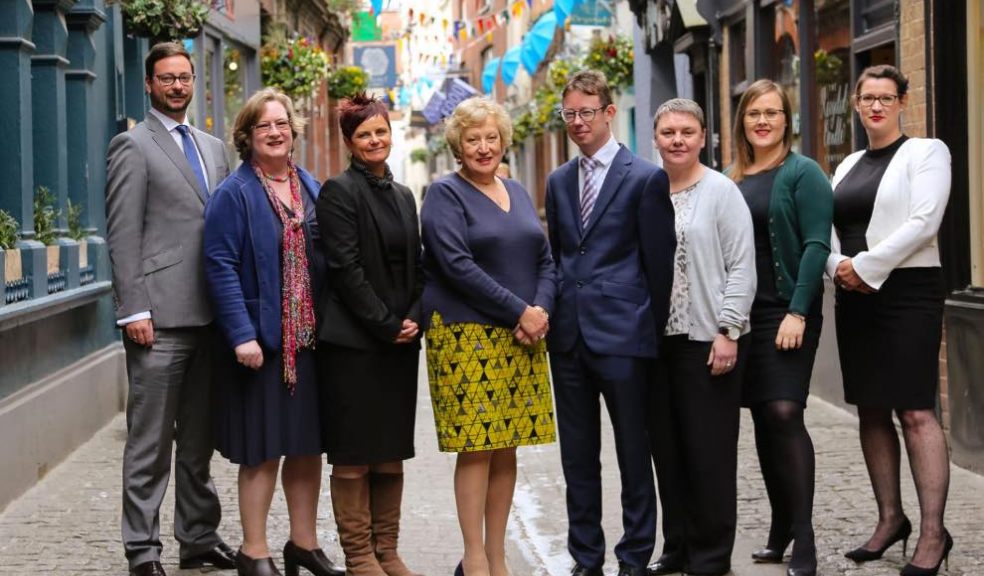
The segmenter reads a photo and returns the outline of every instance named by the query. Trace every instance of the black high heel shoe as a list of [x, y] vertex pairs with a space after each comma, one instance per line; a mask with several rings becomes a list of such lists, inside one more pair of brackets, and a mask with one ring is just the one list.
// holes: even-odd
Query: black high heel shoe
[[934, 576], [938, 574], [941, 565], [945, 564], [947, 572], [949, 570], [948, 565], [948, 557], [954, 543], [950, 534], [944, 527], [945, 543], [942, 557], [933, 568], [924, 568], [916, 566], [911, 563], [906, 564], [900, 571], [900, 576]]
[[757, 563], [782, 563], [785, 551], [792, 539], [791, 537], [785, 540], [780, 547], [774, 547], [767, 545], [766, 547], [756, 551], [751, 554], [753, 561]]
[[254, 559], [246, 555], [240, 550], [236, 553], [235, 564], [238, 576], [282, 576], [273, 561], [270, 557]]
[[814, 532], [811, 528], [807, 530], [801, 530], [795, 535], [793, 548], [789, 566], [786, 572], [786, 576], [816, 576], [817, 572], [817, 558]]
[[322, 549], [305, 550], [295, 545], [292, 541], [288, 540], [283, 549], [283, 554], [286, 576], [299, 576], [299, 567], [303, 567], [316, 576], [344, 576], [345, 571], [335, 566], [331, 560], [327, 558]]
[[461, 561], [459, 561], [459, 563], [456, 567], [454, 572], [454, 576], [464, 576], [463, 566]]
[[903, 557], [905, 557], [907, 550], [907, 543], [912, 531], [912, 527], [911, 523], [907, 517], [903, 517], [903, 522], [895, 532], [879, 550], [869, 550], [863, 547], [859, 547], [844, 554], [845, 557], [852, 560], [857, 563], [861, 563], [879, 559], [883, 556], [887, 549], [899, 541], [903, 541]]

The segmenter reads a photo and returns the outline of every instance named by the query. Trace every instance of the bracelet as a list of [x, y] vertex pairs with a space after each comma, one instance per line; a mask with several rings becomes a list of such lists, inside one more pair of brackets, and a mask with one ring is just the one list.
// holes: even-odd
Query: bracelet
[[798, 313], [792, 312], [788, 312], [787, 314], [791, 316], [804, 322], [805, 324], [806, 319], [803, 315]]
[[534, 309], [539, 311], [540, 312], [548, 319], [549, 319], [549, 315], [546, 311], [542, 306], [537, 305], [532, 307], [534, 308]]

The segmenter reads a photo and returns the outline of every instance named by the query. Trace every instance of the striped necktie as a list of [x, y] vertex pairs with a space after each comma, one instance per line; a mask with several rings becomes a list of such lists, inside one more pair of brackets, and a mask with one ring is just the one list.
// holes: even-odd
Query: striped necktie
[[591, 157], [582, 157], [580, 160], [580, 166], [583, 173], [583, 187], [581, 192], [580, 213], [582, 223], [582, 227], [586, 227], [591, 213], [593, 209], [600, 189], [601, 163], [597, 160]]
[[209, 191], [204, 171], [198, 156], [194, 142], [190, 135], [189, 126], [182, 124], [176, 127], [181, 136], [184, 154], [198, 180], [205, 198], [208, 197]]

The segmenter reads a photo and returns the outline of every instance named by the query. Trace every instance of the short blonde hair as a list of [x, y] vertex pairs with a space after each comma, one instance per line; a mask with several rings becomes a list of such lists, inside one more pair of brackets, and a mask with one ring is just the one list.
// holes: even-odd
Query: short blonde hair
[[655, 131], [658, 126], [659, 121], [664, 115], [672, 113], [688, 114], [694, 117], [698, 122], [702, 130], [706, 129], [704, 113], [700, 105], [696, 102], [692, 100], [683, 98], [675, 98], [666, 101], [659, 106], [654, 116], [653, 127]]
[[275, 88], [266, 88], [257, 92], [247, 100], [236, 117], [233, 132], [233, 141], [241, 160], [246, 161], [251, 157], [251, 144], [252, 130], [262, 114], [265, 106], [268, 102], [278, 102], [285, 108], [291, 127], [292, 135], [294, 142], [302, 132], [307, 120], [295, 113], [293, 103], [290, 97]]
[[502, 106], [486, 97], [472, 97], [458, 104], [446, 123], [444, 136], [455, 158], [460, 159], [462, 154], [461, 140], [463, 132], [467, 129], [481, 125], [490, 116], [494, 119], [502, 142], [503, 153], [512, 145], [513, 128], [510, 116]]

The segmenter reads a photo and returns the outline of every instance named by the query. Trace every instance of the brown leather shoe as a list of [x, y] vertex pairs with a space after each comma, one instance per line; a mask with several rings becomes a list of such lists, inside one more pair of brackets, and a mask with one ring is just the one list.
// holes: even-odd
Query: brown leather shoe
[[138, 565], [130, 570], [130, 576], [166, 576], [166, 573], [159, 561], [149, 561]]

